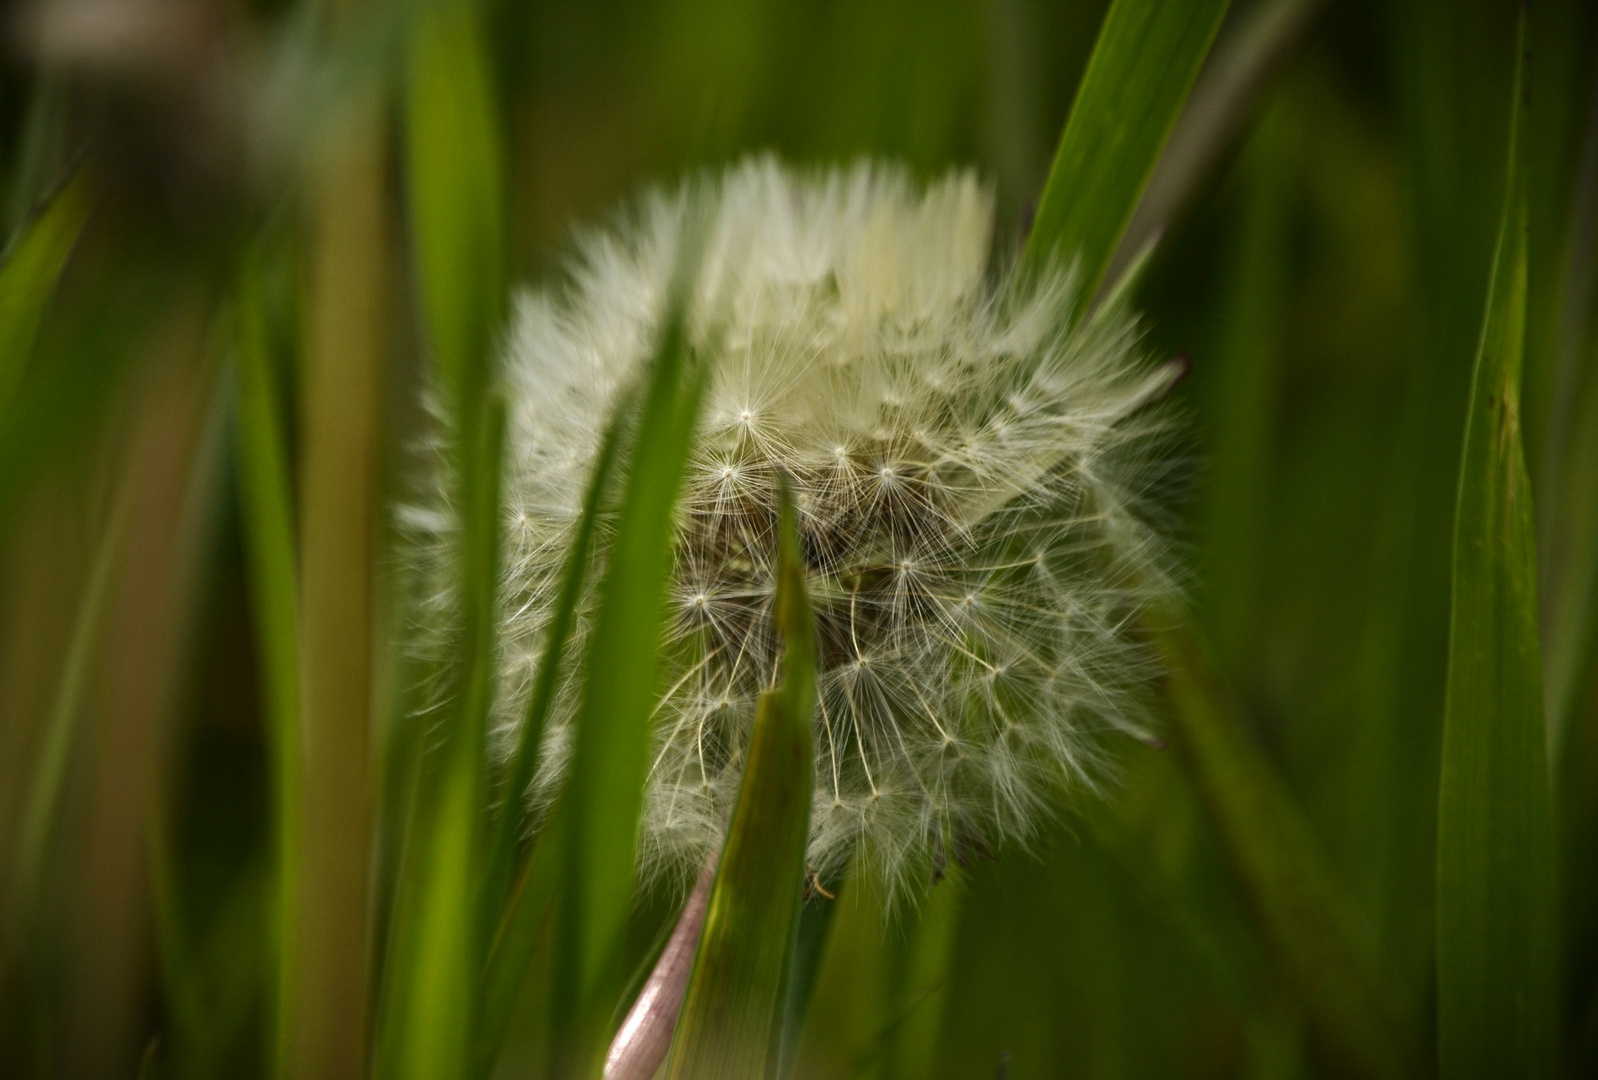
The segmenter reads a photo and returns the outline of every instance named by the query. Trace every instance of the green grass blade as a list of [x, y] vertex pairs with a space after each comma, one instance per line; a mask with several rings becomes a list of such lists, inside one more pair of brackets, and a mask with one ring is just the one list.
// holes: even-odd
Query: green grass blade
[[776, 1075], [779, 1080], [785, 1080], [792, 1076], [829, 942], [838, 907], [837, 899], [818, 897], [805, 904], [800, 913], [794, 952], [790, 965]]
[[1239, 726], [1196, 641], [1187, 631], [1175, 630], [1164, 634], [1163, 650], [1172, 668], [1166, 686], [1174, 728], [1199, 788], [1278, 963], [1303, 1000], [1311, 1026], [1324, 1052], [1354, 1075], [1390, 1077], [1412, 1075], [1418, 1055], [1406, 1010], [1391, 998], [1361, 930], [1352, 898], [1334, 873], [1311, 828], [1279, 776]]
[[1178, 218], [1235, 139], [1239, 128], [1251, 119], [1263, 93], [1271, 86], [1273, 78], [1307, 40], [1309, 28], [1325, 4], [1323, 0], [1270, 0], [1255, 5], [1214, 47], [1212, 59], [1197, 79], [1106, 272], [1107, 279], [1114, 283], [1144, 246], [1158, 239]]
[[583, 512], [568, 557], [533, 691], [500, 786], [500, 806], [489, 843], [482, 901], [484, 923], [497, 928], [488, 958], [480, 1007], [479, 1056], [491, 1058], [499, 1048], [553, 889], [548, 827], [537, 839], [538, 851], [523, 853], [520, 849], [530, 824], [526, 793], [533, 775], [544, 729], [553, 704], [589, 566], [602, 502], [610, 489], [622, 428], [631, 415], [630, 398], [618, 406], [602, 440], [585, 497]]
[[788, 970], [799, 922], [814, 775], [811, 720], [815, 702], [816, 647], [793, 508], [784, 487], [780, 521], [776, 620], [784, 638], [783, 685], [762, 695], [757, 708], [740, 788], [710, 899], [705, 924], [667, 1066], [667, 1080], [763, 1078], [776, 1063]]
[[25, 225], [12, 240], [0, 266], [0, 418], [10, 411], [45, 309], [90, 209], [90, 199], [85, 175], [79, 172], [48, 202], [36, 218]]
[[499, 881], [508, 883], [519, 840], [529, 824], [526, 793], [533, 776], [545, 726], [554, 699], [592, 555], [601, 504], [610, 488], [622, 426], [631, 412], [629, 399], [619, 405], [602, 439], [584, 501], [583, 510], [564, 569], [562, 581], [535, 683], [501, 785], [502, 804], [496, 824], [488, 876], [488, 899], [497, 911], [503, 904], [503, 888], [494, 888]]
[[1035, 217], [1023, 260], [1035, 266], [1052, 257], [1077, 260], [1082, 277], [1079, 307], [1092, 300], [1135, 209], [1228, 6], [1228, 0], [1115, 0], [1107, 14], [1063, 132]]
[[547, 823], [507, 894], [504, 915], [490, 947], [480, 993], [480, 1018], [477, 1031], [476, 1074], [487, 1075], [506, 1037], [516, 1000], [527, 977], [528, 969], [556, 896], [563, 848], [557, 811]]
[[586, 1076], [598, 1068], [604, 1051], [606, 1030], [623, 977], [620, 950], [632, 898], [637, 829], [648, 763], [649, 724], [656, 702], [660, 642], [666, 614], [666, 589], [671, 564], [674, 512], [708, 371], [691, 360], [679, 301], [665, 322], [644, 399], [594, 626], [584, 659], [584, 683], [570, 774], [558, 808], [562, 897], [555, 960], [562, 989], [556, 996], [556, 1075]]
[[388, 354], [386, 343], [390, 276], [386, 166], [388, 152], [379, 99], [369, 97], [343, 117], [337, 139], [309, 169], [304, 204], [307, 275], [299, 379], [297, 509], [301, 579], [302, 746], [301, 820], [316, 827], [303, 829], [296, 903], [288, 1069], [296, 1076], [363, 1074], [370, 1069], [369, 939], [373, 911], [370, 874], [374, 784], [371, 739], [375, 556], [373, 541], [379, 501], [381, 406]]
[[407, 178], [416, 274], [434, 378], [443, 392], [461, 542], [456, 583], [462, 642], [451, 662], [451, 705], [433, 739], [440, 745], [422, 760], [413, 821], [414, 858], [401, 874], [383, 1002], [379, 1071], [383, 1076], [441, 1078], [465, 1075], [474, 1064], [477, 998], [490, 930], [480, 902], [481, 836], [486, 787], [485, 731], [493, 697], [504, 405], [490, 396], [492, 342], [502, 306], [501, 156], [484, 50], [472, 5], [461, 0], [425, 5], [411, 29], [406, 86]]
[[299, 845], [300, 722], [299, 611], [292, 498], [288, 452], [263, 261], [258, 252], [242, 270], [233, 304], [233, 353], [237, 376], [237, 462], [244, 545], [272, 756], [276, 890], [275, 945], [280, 949], [274, 1001], [274, 1059], [279, 1070], [286, 1069], [288, 1003], [283, 999], [293, 985], [284, 968], [289, 954], [282, 946], [295, 939], [292, 925]]
[[472, 502], [462, 507], [464, 616], [467, 628], [458, 665], [453, 707], [435, 761], [424, 761], [417, 816], [415, 874], [403, 877], [384, 1006], [384, 1023], [379, 1075], [395, 1077], [445, 1078], [465, 1075], [474, 1062], [478, 991], [489, 931], [482, 921], [479, 899], [480, 845], [485, 785], [484, 731], [493, 688], [494, 606], [499, 544], [499, 470], [506, 417], [502, 403], [494, 401], [480, 429], [481, 443], [461, 455], [474, 465], [475, 480], [466, 491]]
[[1519, 407], [1526, 328], [1528, 228], [1524, 170], [1520, 158], [1522, 63], [1515, 82], [1509, 177], [1472, 382], [1460, 476], [1455, 531], [1448, 675], [1438, 812], [1437, 943], [1439, 1062], [1443, 1080], [1473, 1077], [1551, 1076], [1556, 1055], [1554, 878], [1552, 824], [1542, 697], [1532, 503], [1522, 444]]
[[426, 318], [435, 373], [458, 411], [471, 410], [486, 384], [487, 359], [503, 305], [504, 222], [502, 153], [485, 47], [477, 23], [475, 6], [467, 0], [444, 0], [424, 5], [411, 32], [406, 102], [408, 191], [416, 276]]

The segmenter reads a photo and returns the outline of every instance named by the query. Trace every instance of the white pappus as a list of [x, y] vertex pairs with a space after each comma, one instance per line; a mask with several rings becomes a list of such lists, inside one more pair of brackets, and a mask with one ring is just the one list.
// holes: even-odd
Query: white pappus
[[[636, 379], [652, 350], [686, 231], [701, 227], [703, 250], [686, 317], [690, 345], [713, 369], [679, 509], [665, 661], [640, 838], [641, 871], [690, 873], [719, 842], [732, 808], [756, 698], [776, 677], [778, 645], [771, 628], [777, 475], [787, 473], [795, 493], [820, 651], [810, 866], [826, 878], [860, 850], [891, 891], [983, 846], [1027, 836], [1065, 786], [1102, 776], [1098, 734], [1114, 728], [1141, 734], [1139, 696], [1152, 668], [1133, 626], [1140, 608], [1171, 589], [1166, 543], [1144, 503], [1170, 461], [1168, 414], [1151, 408], [1179, 373], [1144, 356], [1135, 319], [1117, 302], [1075, 320], [1072, 272], [991, 270], [992, 198], [971, 174], [955, 172], [922, 188], [905, 171], [878, 163], [804, 172], [758, 157], [714, 177], [646, 194], [605, 227], [579, 234], [564, 284], [518, 297], [503, 364], [508, 416], [497, 726], [507, 736], [524, 711], [599, 440], [621, 389]], [[547, 802], [561, 778], [577, 704], [577, 664], [571, 662], [551, 717], [530, 799]], [[447, 554], [450, 535], [435, 531], [422, 549]]]

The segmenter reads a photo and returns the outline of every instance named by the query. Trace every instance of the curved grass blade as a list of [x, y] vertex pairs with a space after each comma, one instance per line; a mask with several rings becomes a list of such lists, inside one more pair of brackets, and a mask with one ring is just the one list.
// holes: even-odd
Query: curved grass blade
[[1105, 17], [1052, 164], [1023, 258], [1034, 267], [1053, 257], [1077, 260], [1083, 278], [1078, 308], [1085, 308], [1096, 294], [1228, 6], [1228, 0], [1115, 0]]
[[246, 263], [237, 286], [232, 313], [233, 353], [237, 377], [237, 456], [244, 543], [272, 756], [274, 800], [274, 848], [276, 881], [275, 942], [278, 951], [274, 1005], [274, 1059], [279, 1070], [286, 1070], [288, 995], [292, 984], [286, 969], [289, 953], [285, 945], [296, 937], [291, 922], [298, 879], [301, 736], [297, 567], [287, 439], [283, 424], [262, 253], [257, 251]]
[[81, 170], [47, 203], [38, 216], [24, 226], [13, 239], [0, 266], [0, 418], [10, 411], [45, 309], [91, 207], [87, 181]]
[[1459, 482], [1455, 528], [1449, 660], [1438, 812], [1437, 900], [1438, 1044], [1442, 1078], [1552, 1076], [1556, 1055], [1554, 876], [1552, 821], [1542, 696], [1532, 503], [1521, 437], [1519, 406], [1526, 329], [1528, 220], [1522, 149], [1521, 89], [1525, 75], [1523, 55], [1517, 69], [1507, 188], [1474, 370]]
[[[620, 950], [631, 904], [637, 832], [648, 762], [649, 722], [655, 708], [660, 641], [666, 616], [666, 588], [670, 570], [676, 505], [709, 369], [694, 362], [687, 343], [682, 297], [675, 298], [663, 328], [643, 403], [592, 634], [584, 658], [584, 682], [569, 778], [556, 810], [561, 900], [554, 959], [561, 992], [555, 995], [553, 1066], [555, 1076], [590, 1076], [599, 1070], [608, 1040], [608, 1027], [624, 977]], [[679, 267], [679, 282], [694, 281], [697, 262]]]
[[798, 928], [814, 780], [811, 719], [815, 703], [816, 648], [793, 507], [784, 485], [780, 515], [776, 620], [784, 638], [783, 685], [762, 695], [757, 709], [740, 787], [667, 1067], [666, 1080], [757, 1080], [770, 1074], [776, 1063], [788, 972]]
[[621, 432], [631, 413], [630, 396], [616, 408], [599, 449], [580, 520], [568, 558], [533, 692], [500, 788], [500, 807], [490, 841], [482, 903], [485, 923], [492, 918], [497, 929], [486, 963], [480, 1006], [479, 1072], [485, 1072], [501, 1043], [554, 888], [555, 867], [549, 853], [560, 845], [551, 822], [536, 839], [537, 847], [523, 856], [519, 849], [530, 822], [525, 795], [532, 778], [542, 735], [553, 702], [590, 561], [602, 501], [610, 490]]

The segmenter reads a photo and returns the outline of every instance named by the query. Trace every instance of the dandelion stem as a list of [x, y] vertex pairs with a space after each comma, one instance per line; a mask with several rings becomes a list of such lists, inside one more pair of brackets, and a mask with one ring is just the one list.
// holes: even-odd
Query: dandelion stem
[[604, 1070], [605, 1080], [651, 1080], [666, 1056], [686, 991], [699, 939], [704, 925], [711, 887], [715, 877], [716, 857], [707, 859], [667, 944], [610, 1046]]

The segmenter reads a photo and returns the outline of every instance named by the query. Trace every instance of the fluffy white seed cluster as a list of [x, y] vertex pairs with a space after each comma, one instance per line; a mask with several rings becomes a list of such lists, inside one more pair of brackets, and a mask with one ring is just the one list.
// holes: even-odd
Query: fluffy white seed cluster
[[[525, 707], [600, 435], [622, 388], [637, 379], [654, 343], [690, 220], [707, 232], [688, 312], [690, 344], [714, 369], [679, 511], [663, 693], [658, 706], [640, 847], [645, 873], [690, 867], [719, 842], [732, 808], [757, 695], [775, 681], [779, 644], [772, 631], [777, 476], [785, 472], [795, 489], [820, 649], [811, 866], [826, 877], [862, 850], [891, 889], [1004, 838], [1025, 838], [1063, 782], [1093, 780], [1097, 732], [1137, 729], [1137, 695], [1149, 668], [1129, 626], [1141, 605], [1168, 586], [1162, 541], [1142, 504], [1163, 466], [1164, 420], [1146, 406], [1165, 392], [1176, 373], [1142, 358], [1134, 318], [1115, 307], [1073, 322], [1074, 277], [1063, 269], [1025, 275], [990, 271], [991, 197], [970, 174], [955, 173], [922, 189], [901, 170], [877, 164], [807, 174], [760, 158], [676, 191], [647, 194], [607, 228], [581, 234], [565, 287], [520, 296], [505, 364], [510, 413], [500, 724], [511, 730]], [[548, 800], [560, 780], [577, 705], [575, 663], [551, 721], [532, 798]]]

